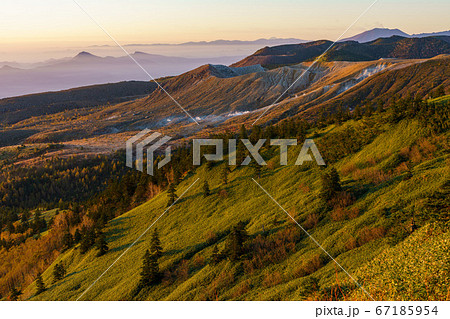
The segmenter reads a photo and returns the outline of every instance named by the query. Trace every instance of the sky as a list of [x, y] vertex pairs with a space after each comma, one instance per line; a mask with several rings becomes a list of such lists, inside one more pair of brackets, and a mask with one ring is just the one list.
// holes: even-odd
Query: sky
[[[375, 0], [219, 0], [81, 0], [75, 0], [122, 44], [131, 43], [178, 43], [190, 41], [209, 41], [218, 39], [249, 40], [274, 37], [293, 37], [307, 40], [324, 39], [334, 40]], [[2, 0], [0, 6], [0, 61], [13, 53], [30, 54], [45, 50], [62, 50], [73, 47], [88, 47], [92, 45], [110, 45], [114, 44], [102, 30], [75, 4], [74, 0]], [[450, 0], [379, 0], [343, 37], [347, 37], [375, 27], [398, 28], [408, 33], [415, 33], [441, 31], [450, 29], [449, 22]]]

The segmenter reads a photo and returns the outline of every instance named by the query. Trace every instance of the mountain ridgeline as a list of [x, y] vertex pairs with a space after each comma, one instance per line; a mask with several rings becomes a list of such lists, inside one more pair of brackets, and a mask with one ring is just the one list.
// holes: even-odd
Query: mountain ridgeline
[[[408, 38], [397, 36], [393, 36], [389, 38], [382, 38], [366, 43], [359, 43], [355, 41], [348, 41], [336, 43], [322, 58], [323, 61], [366, 61], [382, 59], [413, 59], [430, 58], [442, 54], [450, 54], [450, 36], [440, 36], [420, 38]], [[330, 41], [323, 40], [300, 44], [286, 45], [271, 47], [266, 47], [256, 52], [252, 55], [232, 65], [240, 67], [259, 64], [265, 67], [272, 68], [280, 66], [314, 60], [334, 43]]]

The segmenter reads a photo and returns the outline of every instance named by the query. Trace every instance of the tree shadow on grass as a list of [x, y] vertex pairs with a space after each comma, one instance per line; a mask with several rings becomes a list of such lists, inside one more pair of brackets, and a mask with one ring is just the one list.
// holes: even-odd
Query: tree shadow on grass
[[135, 244], [134, 241], [127, 244], [122, 245], [111, 249], [108, 251], [112, 252], [116, 252], [126, 249], [132, 245], [134, 242], [134, 245], [134, 246], [137, 245], [141, 244], [143, 241], [144, 240], [140, 240], [136, 242], [135, 241]]
[[[51, 290], [55, 288], [63, 285], [69, 282], [71, 278], [69, 278], [77, 274], [87, 271], [90, 268], [88, 268], [81, 270], [72, 272], [67, 275], [61, 280], [57, 282], [52, 282], [51, 286], [50, 286], [45, 290]], [[77, 290], [81, 288], [81, 283], [79, 283], [74, 286], [68, 289], [69, 291], [73, 291]], [[34, 294], [32, 295], [25, 300], [28, 301], [37, 296], [38, 295]]]
[[125, 236], [125, 233], [132, 227], [119, 227], [122, 226], [129, 221], [128, 220], [133, 218], [135, 216], [131, 216], [129, 217], [120, 217], [111, 221], [110, 222], [110, 227], [106, 234], [107, 239], [108, 237], [108, 242], [113, 242]]

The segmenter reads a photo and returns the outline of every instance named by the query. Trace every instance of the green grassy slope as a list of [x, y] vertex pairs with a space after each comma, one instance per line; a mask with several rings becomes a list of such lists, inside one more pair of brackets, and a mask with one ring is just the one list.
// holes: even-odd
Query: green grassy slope
[[[228, 185], [222, 187], [220, 175], [223, 164], [217, 164], [209, 171], [204, 165], [183, 180], [177, 187], [179, 195], [198, 179], [186, 195], [156, 223], [165, 253], [160, 262], [160, 269], [167, 272], [162, 283], [134, 297], [133, 292], [138, 283], [143, 254], [150, 246], [151, 230], [147, 233], [83, 296], [82, 300], [230, 300], [274, 300], [327, 299], [343, 298], [348, 299], [368, 299], [331, 260], [311, 275], [303, 276], [301, 270], [312, 264], [321, 251], [288, 217], [252, 180], [253, 172], [251, 168], [237, 168], [230, 173]], [[423, 228], [409, 236], [405, 242], [393, 243], [389, 236], [376, 236], [372, 230], [389, 229], [394, 221], [385, 212], [412, 211], [420, 200], [439, 189], [449, 178], [449, 165], [450, 157], [446, 151], [448, 135], [433, 139], [414, 121], [403, 121], [396, 125], [385, 124], [383, 133], [357, 153], [343, 159], [334, 165], [338, 169], [344, 189], [357, 192], [357, 201], [348, 208], [357, 214], [343, 220], [332, 218], [330, 211], [325, 213], [319, 194], [323, 169], [315, 165], [298, 167], [292, 164], [301, 147], [290, 149], [291, 164], [287, 166], [266, 168], [258, 182], [294, 217], [302, 224], [308, 223], [308, 218], [315, 215], [320, 217], [319, 222], [308, 231], [350, 274], [354, 274], [376, 298], [386, 297], [390, 299], [418, 298], [417, 294], [398, 294], [384, 279], [381, 268], [369, 268], [368, 262], [382, 263], [386, 255], [402, 265], [403, 259], [395, 254], [409, 249], [414, 251], [426, 232], [430, 242], [445, 242], [448, 248], [449, 234], [428, 232]], [[105, 229], [110, 250], [106, 255], [97, 258], [95, 248], [82, 256], [76, 247], [62, 254], [42, 276], [49, 290], [34, 298], [34, 284], [24, 290], [24, 296], [36, 300], [75, 300], [139, 237], [149, 225], [164, 212], [168, 194], [162, 193], [148, 202], [111, 221]], [[215, 242], [222, 250], [226, 240], [226, 232], [240, 221], [248, 222], [246, 230], [253, 239], [264, 230], [274, 235], [291, 232], [297, 238], [289, 249], [280, 252], [277, 262], [261, 268], [250, 267], [248, 262], [221, 261], [217, 266], [208, 263]], [[393, 155], [407, 150], [416, 164], [412, 170], [412, 178], [405, 179], [406, 172], [401, 165], [392, 165]], [[67, 266], [67, 277], [55, 284], [51, 284], [53, 266], [61, 261]], [[278, 163], [278, 151], [269, 149], [262, 155], [273, 163]], [[407, 262], [412, 272], [417, 272], [424, 266], [413, 260], [409, 252]], [[337, 132], [349, 125], [357, 126], [358, 122], [351, 121], [340, 127], [328, 127], [323, 133]], [[201, 186], [206, 178], [213, 194], [204, 199]], [[430, 280], [440, 280], [444, 272], [429, 273]], [[388, 292], [383, 295], [377, 293], [381, 281]], [[394, 262], [386, 266], [392, 275], [396, 273]], [[417, 282], [408, 281], [407, 285], [422, 285]], [[432, 145], [445, 145], [434, 150]], [[356, 240], [362, 244], [351, 246]]]

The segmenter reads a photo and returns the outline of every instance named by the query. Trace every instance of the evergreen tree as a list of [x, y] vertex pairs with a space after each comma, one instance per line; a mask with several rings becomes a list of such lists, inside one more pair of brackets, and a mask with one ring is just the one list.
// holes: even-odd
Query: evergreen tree
[[28, 211], [23, 213], [22, 212], [21, 221], [22, 225], [24, 230], [27, 230], [29, 227], [29, 220], [28, 222], [29, 216]]
[[16, 230], [14, 225], [12, 221], [8, 221], [7, 228], [10, 233], [11, 234], [15, 233]]
[[66, 250], [72, 248], [74, 244], [74, 241], [72, 236], [68, 229], [64, 235], [63, 240], [64, 250]]
[[45, 284], [42, 277], [41, 273], [38, 273], [37, 277], [36, 278], [36, 294], [38, 295], [45, 291], [46, 289]]
[[10, 293], [10, 298], [8, 298], [12, 301], [17, 301], [19, 297], [22, 293], [21, 290], [17, 290], [15, 286], [12, 286]]
[[366, 106], [366, 110], [364, 116], [369, 117], [370, 117], [374, 114], [375, 110], [375, 109], [372, 103], [370, 103]]
[[356, 106], [353, 112], [353, 118], [359, 120], [357, 119], [361, 119], [362, 115], [362, 111], [360, 106]]
[[64, 265], [61, 263], [57, 263], [54, 268], [53, 271], [53, 282], [56, 282], [64, 278], [66, 274], [66, 271]]
[[262, 134], [262, 130], [260, 126], [256, 125], [254, 126], [253, 127], [250, 136], [249, 135], [249, 140], [254, 144], [260, 139]]
[[381, 114], [382, 113], [384, 112], [384, 105], [383, 101], [379, 99], [378, 101], [377, 99], [377, 105], [376, 109], [377, 113]]
[[93, 228], [88, 228], [84, 227], [82, 232], [81, 247], [81, 253], [83, 254], [87, 252], [95, 243], [95, 232]]
[[101, 231], [96, 241], [96, 246], [98, 250], [97, 257], [103, 256], [109, 249], [104, 235]]
[[242, 139], [248, 139], [248, 136], [247, 131], [245, 125], [242, 124], [240, 128], [239, 138]]
[[240, 129], [240, 132], [238, 138], [236, 152], [236, 161], [237, 165], [241, 165], [241, 164], [245, 159], [248, 154], [248, 152], [245, 147], [245, 146], [241, 140], [244, 139], [248, 139], [248, 136], [247, 131], [244, 125], [242, 125]]
[[53, 271], [53, 281], [54, 283], [60, 280], [61, 280], [60, 274], [59, 263], [58, 263], [54, 266]]
[[229, 167], [226, 163], [223, 168], [221, 173], [222, 183], [224, 185], [228, 184], [228, 177], [229, 171]]
[[81, 208], [78, 204], [74, 204], [73, 208], [73, 212], [72, 216], [70, 220], [70, 225], [73, 226], [78, 225], [81, 221]]
[[33, 225], [33, 230], [35, 234], [39, 234], [40, 233], [46, 229], [47, 225], [45, 221], [41, 216], [40, 210], [38, 209], [35, 211]]
[[74, 236], [74, 243], [76, 244], [80, 243], [80, 242], [82, 238], [82, 236], [79, 230], [80, 229], [76, 229]]
[[337, 192], [341, 191], [342, 189], [340, 183], [340, 178], [338, 173], [336, 169], [333, 167], [330, 172], [330, 177], [333, 189]]
[[440, 97], [445, 96], [445, 90], [444, 85], [440, 85], [436, 90], [435, 98], [436, 97]]
[[261, 165], [257, 163], [255, 162], [257, 161], [252, 161], [250, 165], [253, 169], [254, 173], [254, 176], [258, 178], [259, 179], [261, 175], [262, 169]]
[[203, 193], [204, 197], [206, 197], [210, 195], [210, 190], [208, 182], [205, 179], [203, 187]]
[[151, 243], [151, 253], [158, 259], [162, 256], [163, 252], [163, 251], [157, 230], [156, 228], [152, 234]]
[[330, 200], [339, 193], [342, 189], [340, 183], [340, 179], [337, 170], [334, 168], [332, 168], [329, 173], [325, 173], [322, 177], [322, 188], [320, 194], [321, 198], [328, 202]]
[[221, 258], [221, 254], [219, 253], [217, 245], [215, 245], [212, 252], [211, 257], [211, 263], [214, 265], [218, 264], [220, 262]]
[[151, 255], [148, 249], [145, 253], [143, 260], [143, 264], [141, 273], [141, 277], [139, 285], [141, 289], [142, 288], [147, 287], [157, 283], [158, 282], [160, 278], [159, 268], [156, 257], [157, 256]]
[[232, 230], [229, 238], [228, 255], [231, 261], [235, 261], [239, 260], [241, 256], [245, 253], [244, 248], [244, 243], [247, 239], [248, 236], [245, 230], [245, 223], [241, 222], [234, 226]]
[[176, 200], [179, 197], [176, 194], [176, 188], [174, 183], [172, 183], [169, 185], [168, 192], [169, 198], [168, 200], [167, 207], [169, 207], [174, 204]]

